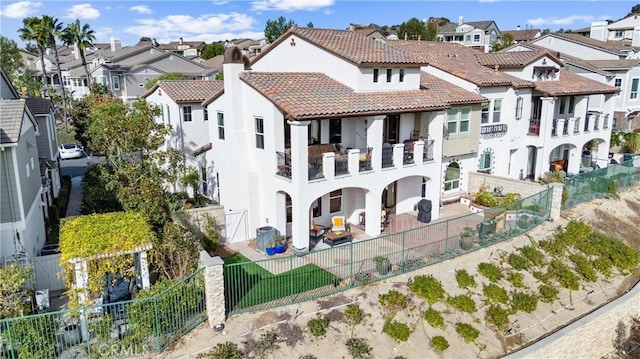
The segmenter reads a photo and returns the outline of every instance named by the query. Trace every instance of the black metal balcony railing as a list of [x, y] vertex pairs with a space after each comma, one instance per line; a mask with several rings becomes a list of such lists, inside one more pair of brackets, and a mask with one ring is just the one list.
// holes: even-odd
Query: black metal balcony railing
[[430, 139], [425, 141], [423, 156], [423, 162], [430, 161], [434, 160], [434, 144], [435, 140]]
[[535, 136], [539, 136], [540, 128], [540, 119], [530, 119], [529, 122], [529, 127], [528, 134], [531, 135]]
[[481, 130], [480, 134], [482, 138], [495, 138], [503, 136], [507, 133], [508, 128], [508, 124], [494, 124], [492, 125], [487, 125], [481, 126]]
[[291, 178], [291, 158], [290, 154], [283, 152], [276, 151], [277, 165], [277, 169], [276, 174], [283, 177]]
[[344, 175], [349, 173], [348, 164], [348, 155], [344, 154], [336, 154], [334, 158], [334, 164], [335, 174], [336, 176], [340, 175]]
[[603, 123], [603, 129], [608, 129], [609, 127], [609, 123], [608, 119], [609, 115], [608, 114], [604, 116]]
[[569, 134], [569, 121], [567, 118], [563, 123], [563, 135], [566, 136]]
[[363, 149], [360, 149], [359, 166], [359, 172], [371, 171], [372, 169], [372, 160], [371, 162], [372, 154], [372, 148], [367, 148]]
[[309, 156], [309, 163], [308, 174], [309, 180], [324, 178], [323, 163], [323, 154], [314, 154]]
[[393, 147], [383, 147], [382, 150], [382, 168], [387, 168], [392, 167], [394, 166], [393, 155]]
[[584, 132], [589, 132], [589, 126], [590, 118], [588, 115], [585, 119], [584, 130]]
[[553, 119], [552, 124], [551, 136], [553, 137], [557, 137], [558, 135], [558, 121], [557, 119]]
[[599, 129], [600, 117], [594, 117], [594, 131], [598, 131]]
[[575, 134], [579, 134], [580, 130], [580, 119], [578, 116], [576, 119], [575, 117], [574, 129], [573, 133]]

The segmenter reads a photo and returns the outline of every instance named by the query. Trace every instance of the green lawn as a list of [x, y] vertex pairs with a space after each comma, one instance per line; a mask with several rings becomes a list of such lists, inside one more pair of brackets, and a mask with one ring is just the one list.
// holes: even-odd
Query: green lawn
[[[334, 284], [334, 275], [313, 264], [308, 264], [277, 275], [273, 274], [238, 253], [222, 259], [225, 263], [224, 273], [226, 306], [227, 312], [235, 310], [248, 309], [255, 306], [312, 290], [321, 287]], [[282, 305], [292, 303], [292, 298], [283, 300]]]

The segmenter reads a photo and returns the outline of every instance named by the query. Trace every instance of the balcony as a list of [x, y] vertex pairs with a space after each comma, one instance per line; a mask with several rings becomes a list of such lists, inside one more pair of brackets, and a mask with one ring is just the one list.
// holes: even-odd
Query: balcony
[[393, 149], [394, 148], [390, 146], [386, 147], [383, 146], [382, 151], [382, 168], [389, 168], [394, 166]]
[[426, 140], [425, 143], [423, 154], [423, 162], [432, 161], [434, 160], [434, 140]]
[[565, 119], [563, 123], [563, 136], [568, 136], [569, 134], [569, 119]]
[[552, 123], [551, 136], [553, 137], [557, 137], [558, 135], [558, 119], [553, 119]]
[[365, 149], [360, 149], [359, 166], [359, 172], [365, 172], [373, 170], [372, 165], [372, 148], [367, 148]]
[[507, 132], [508, 128], [508, 124], [494, 124], [492, 125], [487, 125], [481, 126], [480, 136], [485, 139], [492, 138], [496, 138], [504, 136]]
[[530, 118], [529, 123], [528, 135], [539, 136], [540, 128], [540, 119], [531, 119]]
[[589, 132], [590, 130], [590, 124], [591, 116], [587, 116], [585, 119], [584, 128], [584, 132]]
[[284, 152], [276, 152], [276, 157], [277, 169], [276, 174], [283, 177], [291, 179], [291, 155]]
[[580, 119], [578, 116], [576, 119], [575, 117], [574, 129], [573, 133], [575, 134], [579, 134], [580, 132]]

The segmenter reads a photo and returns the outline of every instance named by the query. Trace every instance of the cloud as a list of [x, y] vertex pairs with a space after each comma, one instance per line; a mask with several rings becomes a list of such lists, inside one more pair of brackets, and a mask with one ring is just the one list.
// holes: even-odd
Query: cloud
[[42, 2], [19, 1], [21, 2], [16, 2], [3, 7], [0, 10], [0, 15], [11, 18], [20, 19], [27, 17], [33, 14], [42, 6]]
[[[139, 19], [135, 20], [136, 24], [125, 28], [123, 32], [140, 36], [146, 36], [154, 38], [159, 42], [175, 41], [179, 37], [198, 40], [200, 36], [206, 36], [209, 38], [217, 36], [231, 36], [222, 39], [229, 39], [240, 36], [238, 33], [249, 32], [254, 25], [255, 21], [251, 16], [244, 14], [234, 12], [225, 14], [205, 14], [195, 17], [188, 15], [170, 15], [160, 19]], [[258, 33], [252, 32], [252, 34], [259, 34], [258, 38], [264, 37], [263, 33]]]
[[100, 15], [100, 11], [97, 9], [92, 7], [92, 5], [87, 3], [88, 4], [80, 4], [74, 5], [67, 9], [66, 17], [73, 19], [97, 19]]
[[261, 11], [268, 11], [272, 10], [279, 11], [312, 11], [330, 6], [334, 4], [334, 0], [265, 0], [261, 1], [257, 1], [251, 2], [252, 10]]
[[583, 23], [590, 24], [594, 21], [607, 19], [611, 17], [608, 15], [602, 15], [597, 17], [590, 15], [570, 15], [570, 16], [559, 18], [561, 17], [537, 18], [527, 20], [527, 24], [535, 26], [568, 26], [572, 25], [576, 23]]
[[134, 11], [139, 13], [140, 14], [151, 14], [152, 12], [150, 8], [148, 6], [144, 5], [137, 5], [129, 8], [130, 11]]
[[228, 4], [229, 1], [225, 0], [217, 0], [212, 2], [214, 3], [212, 4], [217, 5], [223, 5]]

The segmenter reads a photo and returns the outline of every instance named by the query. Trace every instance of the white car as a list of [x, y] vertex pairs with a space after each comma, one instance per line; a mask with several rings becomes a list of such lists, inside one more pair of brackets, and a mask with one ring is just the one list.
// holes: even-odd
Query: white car
[[83, 157], [84, 153], [83, 151], [77, 144], [73, 143], [68, 143], [64, 144], [60, 144], [59, 147], [60, 158], [64, 160], [65, 159], [79, 158]]

